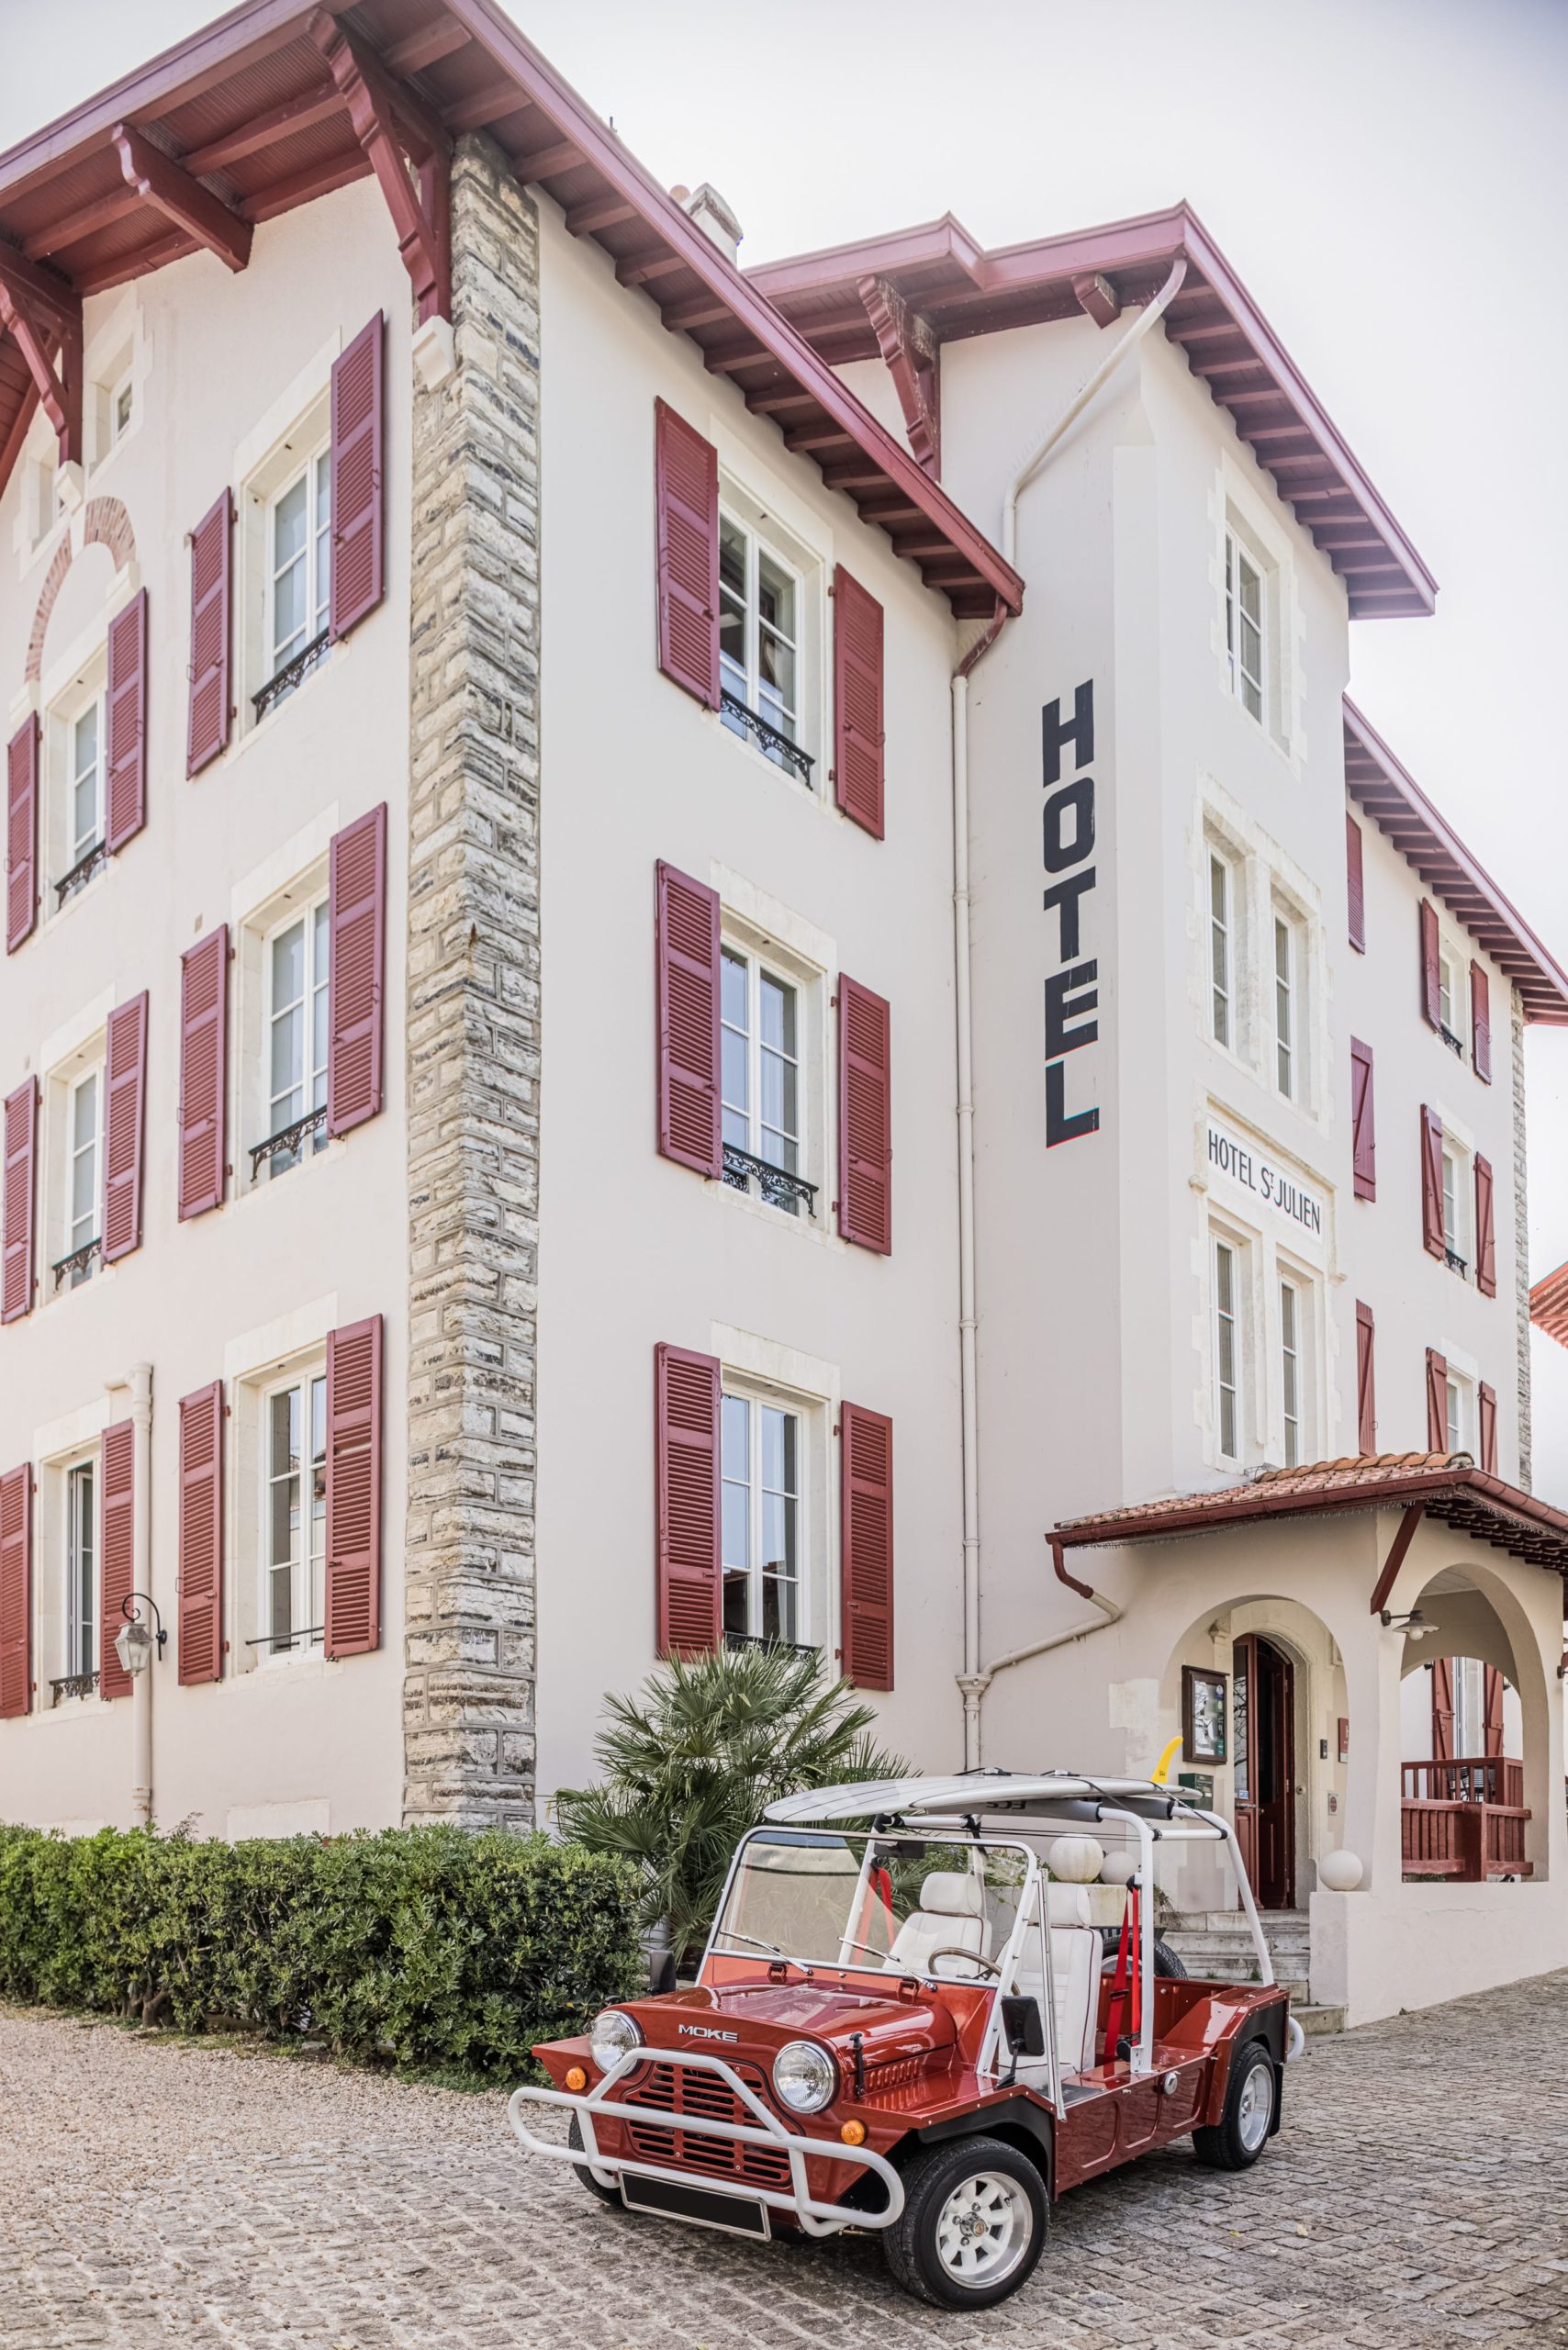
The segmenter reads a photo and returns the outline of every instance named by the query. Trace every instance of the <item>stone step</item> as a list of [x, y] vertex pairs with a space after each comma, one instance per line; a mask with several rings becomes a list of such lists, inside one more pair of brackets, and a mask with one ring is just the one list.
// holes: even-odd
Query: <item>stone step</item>
[[1298, 2006], [1293, 1998], [1291, 2011], [1293, 2018], [1299, 2023], [1305, 2037], [1309, 2039], [1338, 2034], [1344, 2031], [1344, 2007], [1305, 2004]]
[[[1162, 1931], [1237, 1931], [1250, 1933], [1247, 1919], [1239, 1910], [1230, 1910], [1175, 1914], [1160, 1928]], [[1305, 1935], [1310, 1931], [1310, 1919], [1307, 1911], [1260, 1911], [1260, 1920], [1267, 1938], [1298, 1931]]]
[[[1208, 1960], [1254, 1963], [1254, 1947], [1249, 1936], [1174, 1933], [1161, 1937], [1184, 1956], [1199, 1956]], [[1285, 1961], [1307, 1961], [1311, 1955], [1309, 1941], [1277, 1941], [1268, 1937], [1265, 1942], [1277, 1971]]]

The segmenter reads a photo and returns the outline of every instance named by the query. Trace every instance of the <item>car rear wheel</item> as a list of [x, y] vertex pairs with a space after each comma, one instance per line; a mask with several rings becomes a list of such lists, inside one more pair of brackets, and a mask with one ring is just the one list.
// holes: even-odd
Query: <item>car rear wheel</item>
[[1192, 2142], [1198, 2159], [1209, 2166], [1231, 2171], [1250, 2167], [1263, 2149], [1274, 2121], [1278, 2087], [1275, 2066], [1266, 2042], [1253, 2039], [1238, 2051], [1232, 2061], [1221, 2120], [1217, 2125], [1193, 2130]]
[[[620, 2210], [624, 2208], [618, 2185], [611, 2187], [602, 2186], [588, 2165], [573, 2165], [575, 2177], [596, 2199]], [[574, 2114], [569, 2121], [568, 2144], [574, 2151], [583, 2152], [585, 2143], [578, 2118]]]
[[1015, 2291], [1032, 2272], [1044, 2249], [1047, 2200], [1040, 2170], [1029, 2157], [999, 2139], [978, 2135], [922, 2151], [902, 2170], [905, 2207], [899, 2220], [881, 2232], [884, 2254], [892, 2277], [906, 2291], [930, 2303], [958, 2309], [987, 2308]]

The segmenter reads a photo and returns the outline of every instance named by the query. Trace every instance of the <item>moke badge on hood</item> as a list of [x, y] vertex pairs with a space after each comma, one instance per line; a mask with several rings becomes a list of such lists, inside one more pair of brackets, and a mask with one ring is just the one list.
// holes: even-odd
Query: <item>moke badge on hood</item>
[[709, 2042], [738, 2042], [740, 2035], [735, 2031], [682, 2022], [678, 2025], [678, 2034]]

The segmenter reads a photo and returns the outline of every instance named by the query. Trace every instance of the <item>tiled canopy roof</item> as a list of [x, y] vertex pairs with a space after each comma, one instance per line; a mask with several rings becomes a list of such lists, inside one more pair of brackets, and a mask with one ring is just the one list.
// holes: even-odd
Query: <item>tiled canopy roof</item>
[[1568, 1348], [1568, 1261], [1533, 1286], [1529, 1293], [1531, 1320], [1540, 1330]]
[[1496, 1477], [1484, 1474], [1463, 1455], [1416, 1452], [1349, 1457], [1261, 1473], [1243, 1484], [1201, 1494], [1172, 1496], [1063, 1522], [1055, 1528], [1052, 1539], [1066, 1550], [1170, 1539], [1285, 1517], [1424, 1506], [1426, 1516], [1526, 1561], [1568, 1575], [1568, 1516]]
[[232, 269], [245, 266], [253, 227], [378, 169], [392, 202], [409, 204], [403, 157], [377, 145], [376, 120], [394, 122], [402, 152], [443, 155], [457, 134], [483, 128], [502, 149], [521, 182], [539, 185], [565, 209], [567, 229], [603, 246], [622, 285], [644, 290], [669, 327], [693, 337], [711, 372], [735, 382], [750, 408], [776, 422], [789, 445], [812, 458], [964, 617], [1020, 608], [1023, 583], [994, 548], [522, 36], [495, 0], [251, 0], [0, 158], [0, 489], [7, 479], [39, 397], [28, 339], [55, 362], [81, 328], [80, 300], [206, 248]]
[[1149, 302], [1179, 256], [1187, 262], [1186, 276], [1162, 327], [1222, 408], [1347, 585], [1350, 611], [1356, 618], [1429, 613], [1437, 583], [1233, 270], [1189, 205], [1169, 210], [1070, 234], [987, 252], [951, 217], [890, 235], [763, 265], [748, 274], [823, 355], [837, 364], [878, 356], [881, 347], [872, 315], [887, 307], [878, 289], [888, 286], [934, 342], [1086, 314], [1104, 327], [1126, 308]]

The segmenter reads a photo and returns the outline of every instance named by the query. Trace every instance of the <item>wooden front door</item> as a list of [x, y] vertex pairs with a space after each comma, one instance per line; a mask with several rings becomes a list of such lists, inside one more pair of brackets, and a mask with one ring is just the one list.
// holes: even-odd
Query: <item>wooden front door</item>
[[1294, 1670], [1289, 1657], [1261, 1636], [1247, 1635], [1236, 1641], [1233, 1651], [1233, 1759], [1236, 1830], [1242, 1857], [1259, 1908], [1275, 1909], [1293, 1907], [1294, 1892]]

